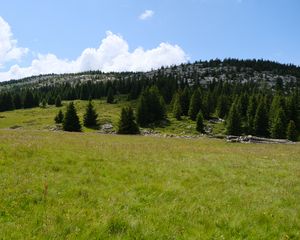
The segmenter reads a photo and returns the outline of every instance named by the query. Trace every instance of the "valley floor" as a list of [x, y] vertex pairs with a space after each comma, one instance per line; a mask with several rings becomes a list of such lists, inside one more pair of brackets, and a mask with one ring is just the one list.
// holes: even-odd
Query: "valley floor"
[[300, 145], [229, 144], [221, 140], [205, 138], [196, 139], [156, 138], [152, 137], [103, 135], [95, 133], [75, 133], [40, 131], [29, 129], [1, 129], [0, 134], [0, 239], [300, 239]]

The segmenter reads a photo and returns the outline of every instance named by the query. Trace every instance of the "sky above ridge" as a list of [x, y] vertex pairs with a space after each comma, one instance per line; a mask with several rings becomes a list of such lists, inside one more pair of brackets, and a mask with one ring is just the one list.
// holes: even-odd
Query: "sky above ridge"
[[0, 0], [0, 81], [22, 78], [27, 76], [50, 73], [76, 72], [90, 70], [115, 71], [144, 71], [157, 68], [163, 65], [172, 65], [190, 61], [232, 57], [237, 58], [261, 58], [300, 65], [300, 32], [299, 28], [300, 18], [300, 0], [294, 0], [150, 0], [87, 0], [83, 1], [59, 0], [15, 0], [5, 1]]

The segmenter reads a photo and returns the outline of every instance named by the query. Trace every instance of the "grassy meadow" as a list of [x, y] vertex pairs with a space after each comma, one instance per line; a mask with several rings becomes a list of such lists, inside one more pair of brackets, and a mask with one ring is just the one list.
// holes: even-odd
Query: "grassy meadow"
[[300, 239], [300, 145], [264, 145], [230, 144], [220, 140], [203, 138], [195, 140], [187, 139], [170, 139], [150, 137], [102, 135], [95, 133], [69, 133], [15, 129], [2, 129], [0, 135], [0, 239]]
[[[72, 133], [48, 130], [55, 126], [53, 119], [59, 108], [46, 107], [0, 113], [0, 239], [166, 239], [300, 239], [300, 145], [231, 144], [221, 140], [204, 137], [197, 139], [186, 139], [134, 136], [104, 135], [85, 128], [83, 133]], [[123, 102], [111, 105], [100, 101], [93, 101], [103, 123], [111, 122], [116, 125]], [[194, 124], [187, 119], [178, 121], [169, 116], [170, 122], [163, 128], [157, 128], [161, 132], [195, 134]], [[81, 120], [87, 102], [75, 101]], [[221, 124], [217, 126], [220, 132], [224, 129]]]

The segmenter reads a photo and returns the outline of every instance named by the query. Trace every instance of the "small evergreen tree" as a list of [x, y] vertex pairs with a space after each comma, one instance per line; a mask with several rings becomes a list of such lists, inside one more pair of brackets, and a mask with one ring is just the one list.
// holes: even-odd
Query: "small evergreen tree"
[[240, 114], [237, 109], [237, 103], [233, 103], [231, 107], [229, 112], [228, 117], [226, 120], [226, 131], [228, 135], [237, 135], [237, 136], [242, 134], [242, 125], [241, 118]]
[[190, 103], [190, 89], [186, 86], [183, 91], [180, 97], [180, 101], [181, 105], [182, 115], [187, 116], [188, 116], [189, 107]]
[[219, 118], [224, 118], [226, 116], [228, 109], [228, 104], [229, 106], [228, 99], [226, 96], [222, 95], [218, 98], [217, 107], [217, 114]]
[[90, 100], [86, 108], [86, 113], [84, 115], [84, 126], [87, 127], [96, 127], [98, 126], [98, 122], [97, 121], [98, 115], [95, 110], [91, 100]]
[[180, 95], [179, 93], [175, 93], [175, 99], [173, 105], [173, 116], [178, 120], [182, 119], [181, 118], [182, 112], [180, 101]]
[[254, 134], [254, 120], [256, 112], [257, 107], [257, 103], [256, 98], [255, 96], [251, 96], [248, 105], [246, 118], [246, 130], [248, 134]]
[[42, 108], [46, 108], [47, 104], [47, 101], [44, 99], [43, 98], [41, 105]]
[[276, 112], [275, 116], [271, 124], [271, 128], [270, 130], [272, 139], [273, 138], [279, 138], [284, 139], [286, 136], [286, 128], [287, 130], [286, 121], [286, 117], [284, 112], [282, 108], [279, 108]]
[[59, 95], [56, 97], [55, 104], [56, 107], [61, 107], [62, 105], [61, 99]]
[[291, 120], [288, 125], [287, 130], [287, 138], [292, 141], [297, 141], [297, 131], [295, 122]]
[[14, 105], [16, 109], [21, 109], [22, 107], [22, 102], [20, 94], [16, 93], [14, 96], [13, 103], [14, 101]]
[[24, 108], [31, 108], [35, 106], [35, 100], [33, 95], [31, 91], [27, 90], [29, 91], [26, 91], [24, 101], [24, 105], [23, 103]]
[[62, 111], [60, 109], [57, 115], [56, 115], [54, 119], [56, 121], [54, 122], [58, 124], [63, 123], [64, 116]]
[[136, 122], [135, 121], [134, 112], [133, 114], [133, 109], [129, 106], [130, 107], [126, 107], [122, 108], [121, 113], [120, 119], [118, 125], [118, 131], [116, 131], [120, 134], [138, 134], [139, 132], [139, 128]]
[[114, 103], [114, 93], [112, 88], [111, 87], [108, 89], [107, 98], [107, 103], [111, 103], [110, 104]]
[[81, 131], [81, 126], [78, 115], [77, 114], [76, 109], [73, 102], [71, 102], [67, 107], [67, 109], [64, 117], [63, 124], [63, 130], [66, 131], [77, 132]]
[[201, 111], [199, 111], [198, 115], [197, 113], [196, 124], [196, 130], [201, 133], [204, 133], [204, 120], [203, 115]]
[[258, 136], [266, 137], [269, 135], [268, 132], [268, 116], [267, 111], [265, 107], [265, 101], [261, 100], [257, 108], [255, 116], [253, 125], [254, 127], [254, 133]]
[[202, 106], [200, 90], [196, 89], [193, 94], [191, 98], [189, 109], [189, 111], [188, 113], [191, 120], [195, 121], [198, 113], [200, 110]]

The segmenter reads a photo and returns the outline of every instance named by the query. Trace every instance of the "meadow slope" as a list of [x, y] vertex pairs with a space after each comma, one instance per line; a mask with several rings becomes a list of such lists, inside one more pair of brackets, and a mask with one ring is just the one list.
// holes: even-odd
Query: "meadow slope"
[[300, 239], [300, 144], [288, 145], [229, 144], [221, 140], [204, 138], [195, 140], [189, 139], [169, 139], [152, 137], [103, 135], [95, 133], [70, 133], [15, 129], [1, 129], [0, 137], [0, 239]]

